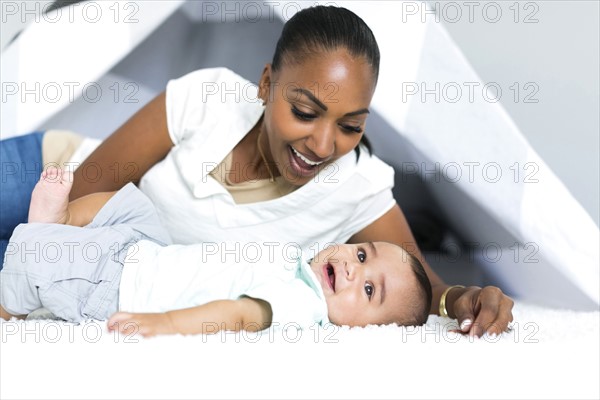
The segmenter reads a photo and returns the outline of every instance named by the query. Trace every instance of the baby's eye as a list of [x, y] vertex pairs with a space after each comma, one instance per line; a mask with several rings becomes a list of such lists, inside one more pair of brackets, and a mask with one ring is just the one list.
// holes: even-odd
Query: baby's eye
[[363, 263], [366, 261], [366, 252], [362, 250], [359, 250], [357, 254], [357, 256], [360, 262]]
[[373, 294], [374, 289], [372, 285], [368, 282], [366, 282], [364, 288], [367, 295], [369, 299], [370, 300]]

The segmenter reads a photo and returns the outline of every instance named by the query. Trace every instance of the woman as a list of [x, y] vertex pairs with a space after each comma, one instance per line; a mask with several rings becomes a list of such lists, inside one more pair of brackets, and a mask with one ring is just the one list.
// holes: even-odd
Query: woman
[[392, 196], [393, 170], [372, 155], [364, 131], [379, 71], [379, 50], [371, 30], [358, 16], [343, 8], [321, 6], [303, 10], [287, 22], [277, 45], [272, 63], [265, 66], [258, 85], [258, 101], [247, 95], [249, 82], [226, 69], [198, 70], [169, 83], [166, 90], [143, 108], [99, 146], [76, 171], [71, 200], [92, 192], [117, 190], [130, 181], [139, 182], [141, 188], [155, 203], [162, 221], [176, 243], [235, 241], [240, 246], [228, 250], [244, 256], [254, 241], [263, 243], [268, 239], [278, 239], [270, 244], [275, 251], [287, 251], [293, 243], [316, 254], [329, 243], [385, 241], [402, 245], [422, 261], [433, 287], [432, 313], [441, 313], [458, 319], [462, 330], [476, 336], [502, 333], [512, 319], [512, 300], [495, 287], [459, 287], [446, 285], [428, 266], [416, 245], [405, 218]]

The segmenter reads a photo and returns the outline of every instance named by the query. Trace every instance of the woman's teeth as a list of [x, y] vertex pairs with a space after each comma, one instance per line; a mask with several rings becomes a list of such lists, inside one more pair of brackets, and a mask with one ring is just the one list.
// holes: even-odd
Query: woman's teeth
[[291, 146], [290, 146], [296, 156], [302, 160], [302, 161], [311, 166], [317, 166], [323, 163], [323, 161], [317, 162], [312, 161], [304, 156]]

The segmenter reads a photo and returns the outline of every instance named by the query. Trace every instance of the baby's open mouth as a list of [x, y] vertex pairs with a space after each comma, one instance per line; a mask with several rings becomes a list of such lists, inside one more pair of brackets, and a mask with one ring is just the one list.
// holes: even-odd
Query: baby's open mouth
[[330, 286], [333, 291], [335, 292], [335, 274], [334, 269], [329, 263], [326, 268], [328, 280]]

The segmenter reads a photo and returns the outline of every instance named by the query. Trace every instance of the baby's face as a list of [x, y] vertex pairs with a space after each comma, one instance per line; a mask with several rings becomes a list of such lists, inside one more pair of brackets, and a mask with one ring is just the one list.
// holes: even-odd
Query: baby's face
[[336, 245], [323, 250], [315, 256], [310, 265], [321, 285], [326, 299], [330, 321], [336, 325], [365, 326], [369, 324], [387, 324], [400, 319], [411, 305], [411, 300], [417, 284], [416, 278], [408, 262], [408, 255], [400, 247], [384, 242]]

